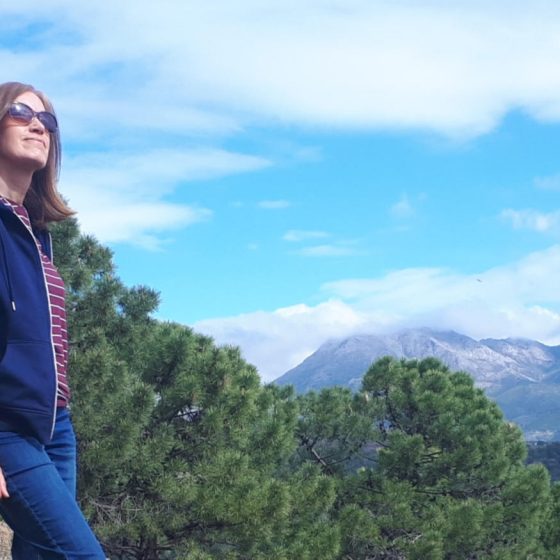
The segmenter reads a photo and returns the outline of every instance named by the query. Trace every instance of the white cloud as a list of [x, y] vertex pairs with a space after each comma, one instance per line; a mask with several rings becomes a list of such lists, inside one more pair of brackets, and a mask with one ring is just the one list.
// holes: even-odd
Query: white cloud
[[77, 213], [84, 232], [94, 234], [101, 242], [128, 242], [151, 248], [158, 247], [158, 236], [167, 231], [175, 230], [210, 218], [212, 214], [208, 209], [165, 201], [165, 197], [171, 194], [187, 181], [210, 179], [226, 175], [260, 169], [268, 165], [267, 161], [260, 158], [213, 149], [199, 150], [154, 150], [143, 153], [92, 153], [68, 158], [65, 162], [61, 179], [61, 190]]
[[[291, 253], [306, 257], [342, 257], [362, 255], [364, 254], [363, 250], [359, 249], [356, 241], [340, 240], [333, 243], [326, 243], [301, 247]], [[281, 237], [285, 241], [293, 243], [300, 243], [313, 240], [329, 238], [331, 234], [324, 231], [316, 230], [289, 230]]]
[[[299, 255], [303, 257], [348, 257], [366, 254], [363, 250], [359, 248], [357, 240], [348, 240], [342, 239], [329, 243], [324, 243], [316, 245], [301, 246], [292, 252], [292, 254]], [[282, 237], [283, 240], [292, 243], [302, 243], [319, 239], [326, 239], [333, 236], [325, 231], [316, 230], [290, 229]]]
[[287, 208], [291, 206], [290, 202], [286, 200], [264, 200], [257, 203], [258, 207], [264, 209], [283, 209]]
[[508, 308], [515, 302], [521, 305], [552, 304], [556, 305], [560, 303], [560, 292], [557, 288], [557, 280], [560, 276], [560, 245], [555, 245], [546, 250], [533, 253], [518, 261], [505, 266], [497, 267], [471, 275], [463, 275], [446, 269], [434, 268], [412, 268], [391, 272], [380, 278], [344, 280], [325, 284], [322, 291], [330, 298], [335, 297], [356, 304], [362, 309], [372, 309], [395, 313], [403, 316], [423, 314], [437, 308], [447, 308], [452, 305], [463, 302], [467, 305], [478, 305], [493, 308]]
[[130, 190], [138, 193], [139, 188], [144, 195], [158, 196], [174, 188], [177, 182], [212, 179], [227, 175], [257, 170], [267, 167], [271, 162], [259, 157], [210, 148], [208, 149], [158, 149], [131, 153], [115, 151], [101, 153], [97, 152], [66, 158], [63, 167], [63, 181], [69, 176], [79, 175], [94, 178], [101, 188], [123, 191]]
[[505, 220], [509, 221], [515, 229], [527, 229], [541, 233], [560, 233], [560, 210], [547, 213], [540, 212], [532, 209], [518, 210], [510, 209], [506, 209], [501, 212], [501, 217]]
[[390, 208], [390, 212], [393, 217], [399, 219], [406, 219], [411, 217], [415, 214], [415, 210], [407, 194], [403, 194], [397, 202]]
[[552, 344], [560, 344], [560, 292], [557, 287], [560, 274], [560, 244], [546, 250], [534, 253], [516, 262], [470, 275], [459, 274], [450, 270], [434, 268], [404, 269], [371, 279], [352, 279], [328, 283], [321, 288], [324, 302], [315, 306], [297, 305], [268, 313], [260, 312], [204, 321], [196, 324], [196, 329], [215, 337], [217, 342], [240, 345], [247, 359], [256, 364], [265, 380], [271, 380], [296, 365], [329, 338], [346, 336], [358, 332], [382, 332], [405, 326], [426, 326], [454, 329], [476, 338], [491, 337], [526, 337]]
[[306, 146], [302, 147], [296, 147], [293, 152], [293, 156], [294, 160], [298, 161], [307, 162], [319, 162], [323, 160], [323, 153], [321, 148], [317, 146]]
[[534, 183], [536, 187], [545, 190], [556, 191], [560, 191], [560, 174], [554, 174], [556, 175], [544, 176], [535, 178]]
[[323, 244], [321, 245], [311, 246], [302, 248], [297, 251], [297, 254], [307, 257], [338, 257], [362, 255], [362, 251], [354, 247], [340, 244]]
[[[0, 60], [4, 77], [36, 84], [53, 98], [58, 111], [64, 143], [85, 155], [67, 160], [62, 188], [84, 215], [84, 223], [95, 223], [86, 217], [96, 192], [120, 192], [123, 206], [164, 200], [149, 189], [154, 186], [169, 194], [183, 181], [257, 170], [271, 163], [260, 156], [233, 154], [214, 148], [195, 150], [193, 146], [213, 146], [249, 127], [281, 124], [328, 129], [422, 129], [456, 137], [467, 137], [491, 130], [509, 110], [518, 109], [543, 120], [560, 121], [560, 5], [548, 2], [514, 3], [503, 0], [444, 3], [439, 0], [388, 2], [357, 0], [310, 0], [304, 3], [287, 0], [260, 3], [255, 0], [219, 0], [203, 3], [192, 0], [161, 0], [156, 7], [149, 1], [92, 2], [23, 0], [2, 5], [3, 37]], [[321, 158], [320, 148], [292, 147], [293, 160]], [[347, 254], [351, 249], [325, 245], [306, 249], [307, 254]], [[140, 198], [127, 175], [141, 176], [127, 164], [133, 164], [158, 182], [138, 181], [133, 185], [144, 193]], [[170, 219], [170, 228], [191, 222], [192, 214], [184, 208]], [[398, 216], [411, 211], [411, 201], [402, 200], [392, 209]], [[120, 158], [96, 154], [99, 145], [105, 151], [134, 154]], [[104, 225], [99, 237], [111, 239], [107, 220], [100, 220]], [[288, 201], [268, 201], [269, 205], [284, 207]], [[142, 234], [133, 228], [129, 237]]]
[[[70, 0], [29, 0], [2, 6], [3, 22], [12, 21], [11, 37], [22, 42], [17, 49], [0, 51], [3, 73], [23, 80], [36, 80], [59, 102], [66, 129], [77, 136], [88, 132], [101, 137], [109, 129], [118, 134], [119, 127], [187, 133], [215, 131], [222, 134], [237, 130], [243, 123], [276, 121], [316, 126], [362, 128], [422, 128], [456, 136], [474, 135], [490, 130], [509, 109], [521, 109], [543, 120], [560, 120], [560, 5], [543, 0], [526, 3], [499, 0], [444, 3], [436, 0], [419, 3], [412, 0], [391, 3], [360, 0], [311, 0], [302, 4], [294, 1], [217, 0], [207, 4], [188, 0], [162, 0], [154, 10], [152, 2], [132, 1], [87, 3]], [[20, 26], [40, 22], [45, 32], [26, 44], [12, 22]]]
[[283, 235], [282, 240], [290, 242], [297, 242], [306, 241], [312, 239], [317, 239], [330, 237], [327, 232], [315, 230], [289, 230]]
[[119, 205], [108, 199], [108, 201], [81, 211], [78, 216], [82, 232], [94, 234], [102, 242], [124, 242], [137, 245], [152, 250], [159, 249], [166, 241], [160, 237], [161, 232], [176, 230], [210, 218], [212, 214], [210, 210], [182, 205], [176, 205], [165, 203], [127, 203], [123, 205]]
[[248, 361], [257, 365], [264, 380], [270, 381], [300, 362], [314, 351], [326, 339], [339, 336], [341, 332], [358, 329], [364, 324], [364, 319], [348, 305], [338, 301], [328, 301], [313, 307], [301, 304], [279, 309], [270, 313], [260, 311], [228, 318], [205, 320], [193, 325], [197, 331], [213, 336], [218, 343], [239, 345]]

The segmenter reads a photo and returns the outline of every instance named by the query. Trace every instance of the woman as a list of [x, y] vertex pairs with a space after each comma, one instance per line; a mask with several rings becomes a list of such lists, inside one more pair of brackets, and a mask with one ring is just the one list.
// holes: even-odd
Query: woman
[[105, 559], [105, 555], [78, 507], [75, 498], [76, 458], [75, 438], [67, 407], [70, 396], [66, 376], [68, 351], [64, 302], [64, 285], [52, 261], [51, 239], [45, 226], [50, 222], [60, 221], [73, 214], [56, 191], [60, 159], [60, 141], [57, 121], [51, 104], [45, 95], [28, 85], [13, 82], [0, 84], [0, 514], [14, 531], [12, 554], [15, 560]]

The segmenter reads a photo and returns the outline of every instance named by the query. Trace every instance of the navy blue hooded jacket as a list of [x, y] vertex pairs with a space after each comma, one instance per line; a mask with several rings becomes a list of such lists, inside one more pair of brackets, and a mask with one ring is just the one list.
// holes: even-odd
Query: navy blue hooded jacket
[[[57, 381], [55, 355], [51, 332], [51, 317], [46, 282], [39, 252], [34, 239], [20, 219], [8, 208], [0, 203], [0, 430], [7, 430], [34, 437], [42, 443], [48, 442], [52, 435], [56, 410]], [[35, 231], [46, 255], [52, 258], [51, 240], [47, 231]]]

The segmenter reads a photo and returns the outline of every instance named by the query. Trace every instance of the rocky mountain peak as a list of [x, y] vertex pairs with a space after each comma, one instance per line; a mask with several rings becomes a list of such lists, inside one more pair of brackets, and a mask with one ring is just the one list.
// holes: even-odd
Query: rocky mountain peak
[[[417, 328], [379, 335], [370, 334], [354, 335], [343, 339], [326, 341], [319, 349], [300, 364], [277, 379], [275, 383], [282, 385], [291, 384], [301, 393], [334, 385], [347, 386], [355, 390], [359, 389], [362, 377], [372, 363], [383, 356], [410, 359], [436, 357], [453, 370], [465, 371], [473, 376], [476, 384], [483, 389], [500, 404], [508, 417], [524, 415], [523, 426], [526, 432], [531, 428], [534, 434], [546, 433], [542, 439], [550, 439], [560, 424], [560, 409], [560, 346], [548, 346], [539, 342], [525, 339], [484, 339], [479, 341], [454, 331], [442, 331], [426, 328]], [[539, 424], [532, 427], [532, 409], [537, 409], [548, 418], [545, 428]]]

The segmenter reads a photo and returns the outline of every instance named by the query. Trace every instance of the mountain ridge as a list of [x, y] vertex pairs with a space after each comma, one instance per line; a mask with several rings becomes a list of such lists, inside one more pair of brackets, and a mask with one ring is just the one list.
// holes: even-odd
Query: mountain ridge
[[405, 329], [387, 334], [356, 334], [349, 337], [329, 340], [301, 363], [276, 379], [274, 383], [281, 385], [291, 384], [301, 393], [335, 385], [347, 386], [354, 390], [359, 390], [363, 375], [374, 361], [385, 355], [407, 359], [436, 357], [453, 370], [465, 371], [472, 376], [477, 386], [482, 388], [499, 404], [507, 418], [519, 424], [524, 431], [527, 439], [560, 440], [560, 346], [549, 346], [534, 340], [510, 337], [503, 339], [486, 338], [478, 340], [452, 330], [439, 330], [423, 327], [414, 329]]

